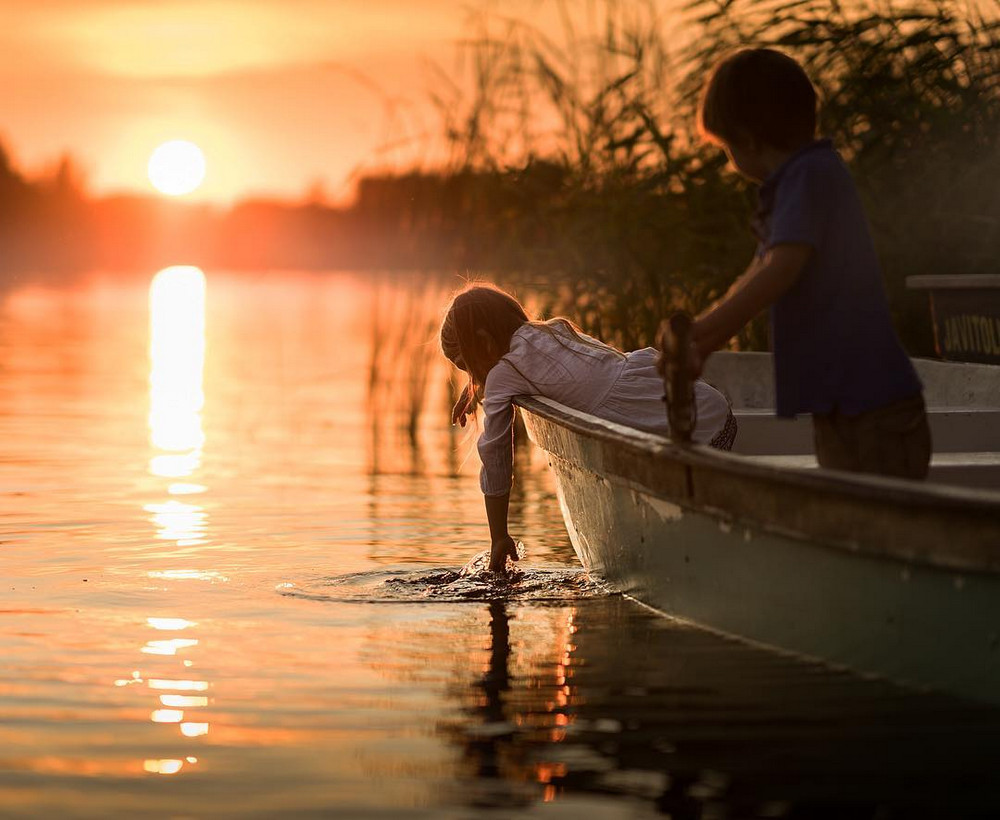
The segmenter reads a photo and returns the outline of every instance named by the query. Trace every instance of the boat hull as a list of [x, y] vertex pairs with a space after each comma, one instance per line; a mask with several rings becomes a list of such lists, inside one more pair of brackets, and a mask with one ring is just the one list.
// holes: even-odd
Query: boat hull
[[528, 434], [547, 453], [570, 537], [581, 562], [632, 596], [666, 614], [768, 646], [905, 683], [1000, 703], [1000, 495], [968, 493], [904, 482], [831, 473], [771, 468], [698, 447], [686, 448], [573, 411], [539, 398], [522, 402]]

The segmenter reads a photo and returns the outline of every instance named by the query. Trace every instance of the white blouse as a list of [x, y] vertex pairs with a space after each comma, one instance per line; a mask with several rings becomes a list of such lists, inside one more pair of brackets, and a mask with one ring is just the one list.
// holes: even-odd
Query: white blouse
[[[514, 397], [522, 395], [544, 396], [581, 411], [633, 428], [666, 435], [669, 431], [663, 395], [663, 381], [656, 369], [657, 351], [651, 347], [623, 354], [588, 336], [583, 336], [589, 344], [580, 341], [562, 324], [549, 325], [558, 338], [546, 330], [526, 323], [512, 335], [509, 352], [488, 373], [484, 388], [483, 408], [484, 412], [483, 430], [477, 444], [482, 464], [480, 483], [484, 495], [496, 496], [508, 493], [512, 483]], [[696, 443], [707, 443], [723, 430], [730, 406], [724, 395], [699, 379], [695, 384], [697, 422], [692, 437]]]

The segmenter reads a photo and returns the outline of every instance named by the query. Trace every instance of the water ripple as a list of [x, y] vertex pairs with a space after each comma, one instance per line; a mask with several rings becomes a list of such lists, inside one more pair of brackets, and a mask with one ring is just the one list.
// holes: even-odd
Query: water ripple
[[276, 591], [285, 596], [328, 602], [390, 603], [447, 603], [504, 600], [526, 603], [570, 603], [586, 599], [602, 598], [617, 594], [607, 583], [578, 567], [555, 568], [523, 567], [508, 561], [506, 573], [494, 573], [486, 569], [489, 554], [485, 552], [476, 556], [462, 568], [442, 568], [414, 570], [377, 570], [311, 579], [298, 583], [279, 584]]

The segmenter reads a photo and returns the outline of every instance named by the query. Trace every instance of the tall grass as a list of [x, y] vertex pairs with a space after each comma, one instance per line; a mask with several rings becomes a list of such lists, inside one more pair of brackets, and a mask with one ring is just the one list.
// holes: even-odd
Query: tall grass
[[548, 295], [545, 311], [567, 313], [594, 334], [627, 348], [650, 344], [660, 317], [674, 304], [697, 308], [718, 294], [731, 272], [723, 260], [746, 257], [752, 246], [742, 224], [747, 205], [745, 190], [724, 175], [720, 159], [704, 157], [676, 125], [670, 89], [678, 84], [682, 59], [670, 51], [663, 21], [652, 2], [593, 4], [595, 19], [587, 30], [573, 23], [574, 4], [558, 3], [564, 23], [561, 37], [548, 36], [523, 20], [482, 18], [466, 44], [472, 73], [472, 97], [447, 99], [445, 129], [452, 146], [454, 173], [486, 169], [501, 174], [509, 207], [505, 235], [511, 248], [499, 248], [497, 256], [522, 268], [518, 282]]
[[[774, 46], [798, 58], [816, 83], [822, 100], [821, 132], [833, 138], [854, 171], [873, 226], [898, 327], [911, 354], [932, 354], [929, 317], [923, 299], [904, 290], [906, 275], [996, 272], [1000, 243], [1000, 25], [959, 0], [862, 0], [848, 4], [818, 0], [692, 0], [681, 20], [661, 17], [654, 2], [590, 0], [590, 25], [582, 26], [573, 14], [580, 3], [555, 2], [564, 22], [560, 33], [545, 33], [524, 20], [485, 14], [475, 18], [463, 46], [468, 83], [441, 72], [436, 92], [451, 160], [444, 174], [407, 195], [426, 197], [415, 211], [432, 238], [455, 232], [452, 241], [469, 248], [540, 314], [568, 314], [588, 332], [628, 350], [652, 343], [659, 320], [677, 306], [697, 311], [722, 294], [752, 256], [755, 243], [747, 227], [754, 200], [753, 191], [728, 168], [720, 151], [701, 142], [694, 127], [698, 96], [712, 65], [725, 53], [740, 46]], [[397, 428], [416, 441], [420, 417], [437, 382], [436, 324], [449, 287], [429, 281], [414, 288], [381, 293], [374, 330], [370, 396], [373, 407], [392, 407]], [[762, 318], [746, 329], [733, 345], [758, 350], [768, 342]], [[457, 391], [452, 384], [441, 404]]]
[[[923, 273], [995, 273], [1000, 251], [1000, 16], [986, 17], [982, 7], [946, 0], [907, 3], [869, 2], [854, 5], [806, 0], [696, 0], [692, 7], [705, 34], [691, 58], [694, 66], [710, 65], [725, 51], [744, 43], [777, 48], [799, 59], [817, 85], [821, 99], [820, 132], [832, 137], [851, 165], [867, 205], [899, 326], [912, 347], [928, 353], [930, 342], [926, 306], [920, 299], [906, 299], [905, 276]], [[693, 108], [698, 83], [697, 71], [690, 72], [682, 90], [686, 110]]]
[[[484, 15], [475, 22], [465, 45], [472, 92], [439, 95], [454, 174], [491, 171], [499, 181], [483, 188], [483, 195], [502, 196], [506, 207], [484, 230], [503, 238], [495, 249], [499, 267], [518, 267], [522, 281], [547, 294], [547, 310], [571, 314], [587, 330], [627, 348], [649, 343], [660, 317], [675, 306], [699, 310], [719, 295], [750, 259], [754, 243], [746, 227], [754, 195], [726, 166], [720, 152], [701, 143], [694, 129], [697, 97], [711, 67], [722, 54], [739, 46], [776, 46], [799, 59], [816, 82], [823, 102], [821, 126], [850, 161], [868, 208], [898, 323], [912, 352], [931, 351], [926, 305], [904, 291], [904, 278], [911, 274], [990, 271], [1000, 253], [1000, 31], [996, 22], [957, 0], [917, 0], [904, 4], [866, 0], [848, 5], [817, 0], [693, 0], [680, 23], [660, 17], [654, 3], [588, 3], [595, 11], [590, 28], [582, 29], [574, 20], [575, 3], [556, 3], [565, 23], [560, 36], [550, 36], [524, 21]], [[766, 343], [765, 327], [759, 322], [741, 335], [736, 346], [759, 347]]]
[[[376, 280], [372, 284], [371, 333], [366, 405], [370, 420], [373, 458], [372, 471], [378, 473], [385, 469], [382, 456], [384, 443], [398, 456], [401, 452], [409, 457], [412, 474], [423, 474], [421, 431], [423, 416], [429, 408], [439, 420], [435, 427], [444, 427], [447, 432], [447, 470], [456, 475], [473, 453], [480, 423], [474, 414], [466, 428], [446, 426], [453, 406], [466, 387], [467, 377], [445, 359], [440, 349], [439, 330], [447, 303], [463, 283], [455, 278], [421, 273]], [[537, 293], [517, 292], [531, 315], [539, 312]], [[515, 443], [520, 444], [527, 440], [523, 422], [519, 416], [515, 420]]]
[[452, 396], [449, 369], [445, 367], [438, 345], [438, 329], [448, 292], [445, 278], [422, 275], [418, 278], [398, 277], [373, 283], [371, 340], [367, 404], [372, 423], [373, 435], [378, 436], [386, 424], [393, 430], [404, 433], [408, 445], [414, 449], [418, 445], [420, 421], [435, 384], [445, 385], [445, 402]]

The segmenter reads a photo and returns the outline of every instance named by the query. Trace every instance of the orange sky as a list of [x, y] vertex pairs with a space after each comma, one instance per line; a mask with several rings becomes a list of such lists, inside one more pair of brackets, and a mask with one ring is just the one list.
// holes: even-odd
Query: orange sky
[[[323, 182], [332, 199], [342, 199], [351, 191], [351, 171], [387, 163], [407, 165], [432, 155], [437, 123], [426, 100], [431, 80], [427, 59], [452, 68], [470, 9], [483, 6], [455, 0], [0, 0], [0, 138], [20, 168], [34, 174], [67, 151], [80, 160], [93, 191], [150, 191], [145, 168], [150, 153], [161, 141], [180, 138], [195, 141], [206, 153], [209, 173], [202, 188], [190, 197], [222, 201], [253, 194], [298, 198], [316, 182]], [[538, 0], [505, 0], [503, 11], [530, 15], [546, 4]], [[378, 147], [401, 141], [406, 147], [380, 152]]]
[[[454, 74], [460, 37], [467, 34], [470, 14], [512, 15], [548, 31], [558, 31], [560, 5], [585, 27], [602, 0], [0, 0], [0, 139], [21, 169], [35, 175], [67, 151], [80, 161], [92, 192], [152, 191], [145, 172], [149, 155], [158, 144], [169, 139], [191, 139], [205, 151], [209, 175], [191, 198], [226, 202], [253, 194], [298, 199], [319, 182], [333, 202], [349, 199], [355, 171], [433, 163], [440, 151], [440, 122], [429, 102], [430, 60]], [[648, 0], [662, 11], [685, 5], [685, 0]], [[640, 9], [647, 0], [624, 0], [619, 6]]]

